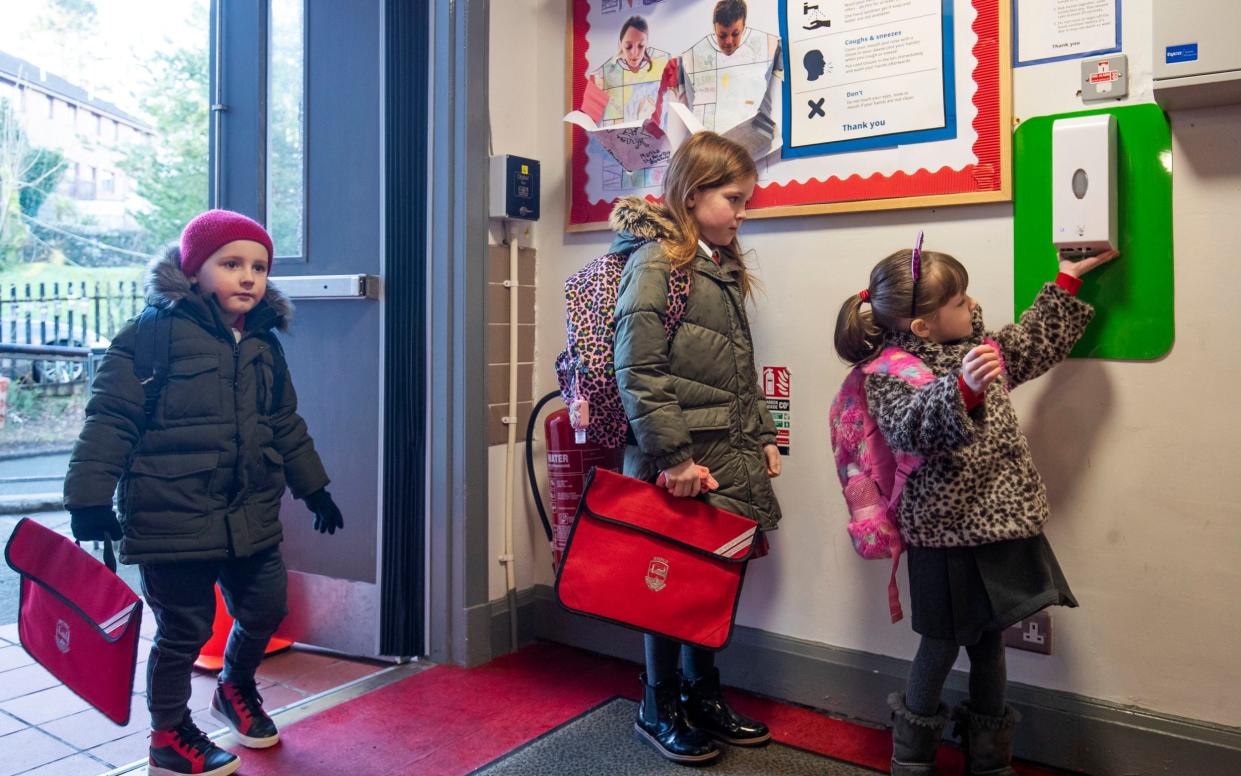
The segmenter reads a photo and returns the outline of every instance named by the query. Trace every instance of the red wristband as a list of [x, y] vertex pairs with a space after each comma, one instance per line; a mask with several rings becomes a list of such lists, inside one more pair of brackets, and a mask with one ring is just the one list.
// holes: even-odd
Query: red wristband
[[985, 395], [976, 393], [970, 388], [962, 373], [958, 379], [958, 384], [967, 412], [971, 411], [983, 403]]
[[1071, 295], [1076, 295], [1082, 283], [1081, 279], [1060, 271], [1055, 280], [1055, 284]]

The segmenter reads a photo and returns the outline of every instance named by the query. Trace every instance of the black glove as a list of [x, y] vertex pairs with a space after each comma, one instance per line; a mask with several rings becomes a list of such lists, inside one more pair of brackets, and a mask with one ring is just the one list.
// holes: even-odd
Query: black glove
[[70, 510], [71, 516], [71, 529], [74, 539], [78, 541], [89, 541], [120, 540], [122, 536], [122, 530], [118, 520], [111, 506], [97, 506]]
[[343, 518], [339, 509], [326, 489], [321, 489], [306, 496], [304, 501], [307, 506], [315, 515], [314, 529], [321, 533], [334, 534], [337, 529], [343, 529]]

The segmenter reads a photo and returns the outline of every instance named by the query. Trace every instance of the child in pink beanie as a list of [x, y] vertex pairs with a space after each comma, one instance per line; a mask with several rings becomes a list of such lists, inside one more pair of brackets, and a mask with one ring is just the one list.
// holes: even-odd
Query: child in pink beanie
[[[272, 635], [286, 614], [286, 570], [278, 547], [283, 535], [278, 513], [286, 486], [314, 512], [316, 530], [333, 534], [344, 522], [326, 487], [329, 481], [303, 419], [274, 328], [287, 329], [293, 310], [287, 298], [268, 282], [273, 253], [272, 239], [261, 225], [240, 213], [212, 209], [194, 218], [184, 229], [179, 243], [150, 265], [146, 285], [148, 308], [116, 336], [95, 378], [83, 428], [74, 449], [65, 483], [65, 502], [77, 540], [121, 539], [120, 560], [140, 565], [143, 591], [158, 624], [147, 669], [152, 730], [149, 769], [151, 774], [231, 774], [241, 765], [238, 757], [216, 746], [197, 728], [189, 713], [191, 666], [212, 633], [217, 582], [234, 621], [211, 711], [232, 728], [243, 745], [256, 748], [275, 745], [279, 735], [255, 687], [255, 672]], [[112, 510], [115, 491], [120, 517]]]

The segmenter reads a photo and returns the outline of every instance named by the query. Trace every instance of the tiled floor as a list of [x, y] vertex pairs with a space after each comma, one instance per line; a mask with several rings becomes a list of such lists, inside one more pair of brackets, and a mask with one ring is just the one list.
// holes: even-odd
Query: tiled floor
[[[130, 725], [119, 727], [91, 708], [38, 665], [18, 645], [17, 624], [0, 626], [0, 776], [83, 776], [102, 773], [147, 757], [149, 719], [145, 706], [145, 668], [154, 626], [148, 610], [144, 619]], [[388, 664], [348, 659], [294, 648], [266, 658], [257, 676], [265, 707], [273, 711], [346, 683], [384, 670]], [[207, 711], [215, 685], [214, 674], [194, 674], [190, 709], [199, 726], [209, 733], [221, 727]]]

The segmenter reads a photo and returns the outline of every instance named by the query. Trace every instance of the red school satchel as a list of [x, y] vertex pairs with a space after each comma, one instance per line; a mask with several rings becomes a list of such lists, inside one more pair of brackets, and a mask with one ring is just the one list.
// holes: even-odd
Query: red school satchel
[[700, 500], [672, 496], [663, 488], [599, 468], [589, 474], [556, 581], [557, 600], [568, 610], [715, 651], [729, 643], [747, 561], [752, 555], [758, 526], [754, 520], [711, 506]]
[[7, 564], [20, 575], [19, 631], [20, 643], [35, 660], [80, 697], [118, 725], [127, 725], [129, 718], [142, 612], [142, 600], [111, 570], [67, 538], [27, 518], [19, 521], [4, 550]]

